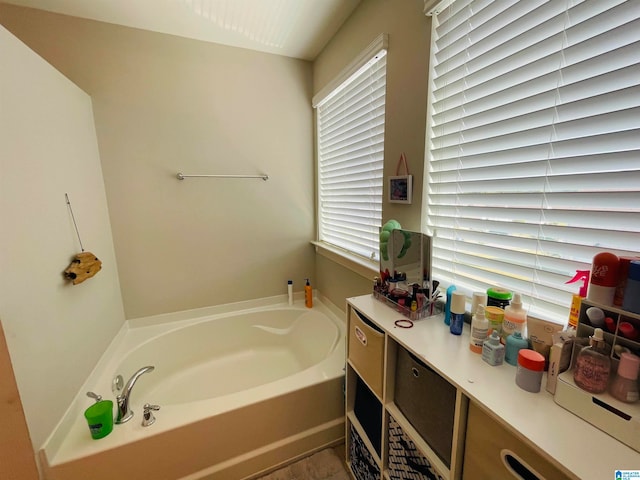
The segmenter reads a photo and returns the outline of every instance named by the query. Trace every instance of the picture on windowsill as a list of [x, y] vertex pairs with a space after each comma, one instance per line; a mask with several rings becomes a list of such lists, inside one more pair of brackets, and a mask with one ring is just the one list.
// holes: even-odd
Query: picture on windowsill
[[405, 175], [401, 176], [393, 176], [389, 177], [389, 202], [394, 203], [411, 204], [412, 200], [412, 175]]

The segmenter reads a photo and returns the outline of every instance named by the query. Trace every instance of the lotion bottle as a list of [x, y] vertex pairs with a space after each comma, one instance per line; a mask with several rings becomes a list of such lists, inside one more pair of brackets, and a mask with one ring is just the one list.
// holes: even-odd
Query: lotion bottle
[[471, 330], [469, 347], [472, 352], [480, 354], [482, 353], [483, 344], [488, 335], [489, 323], [484, 314], [485, 307], [483, 304], [479, 304], [474, 315], [473, 316], [471, 324]]
[[522, 334], [526, 323], [527, 316], [526, 311], [522, 306], [521, 296], [520, 293], [515, 293], [511, 302], [504, 310], [504, 316], [502, 326], [502, 336], [505, 341], [507, 337], [516, 331]]
[[287, 284], [288, 294], [288, 302], [289, 306], [293, 305], [293, 282], [292, 280], [288, 280]]
[[309, 280], [307, 277], [306, 282], [306, 283], [304, 287], [305, 299], [305, 306], [308, 308], [312, 308], [313, 304], [312, 292], [312, 288], [310, 284]]
[[493, 366], [500, 365], [504, 362], [505, 346], [500, 343], [500, 336], [497, 330], [493, 330], [490, 337], [483, 343], [482, 356], [483, 360]]

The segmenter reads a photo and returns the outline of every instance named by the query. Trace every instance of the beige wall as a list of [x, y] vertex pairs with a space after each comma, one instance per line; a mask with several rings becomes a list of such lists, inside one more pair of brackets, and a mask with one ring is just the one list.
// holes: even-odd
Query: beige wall
[[[313, 124], [311, 106], [312, 67], [310, 62], [12, 6], [0, 4], [0, 21], [43, 57], [91, 95], [126, 315], [130, 318], [287, 293], [286, 279], [293, 278], [295, 291], [302, 290], [304, 277], [314, 277], [315, 257], [309, 242], [314, 236]], [[243, 179], [175, 179], [176, 172], [188, 174], [269, 174], [269, 180]]]
[[[39, 447], [64, 413], [102, 354], [124, 322], [124, 315], [90, 98], [0, 25], [0, 232], [0, 315], [33, 446]], [[64, 194], [69, 196], [84, 248], [98, 256], [102, 262], [102, 270], [84, 282], [73, 286], [61, 273], [81, 250]]]
[[[409, 205], [383, 203], [383, 223], [392, 218], [397, 219], [404, 228], [419, 231], [421, 226], [422, 185], [425, 147], [426, 112], [431, 19], [423, 14], [424, 0], [364, 0], [314, 62], [313, 81], [314, 94], [319, 91], [336, 76], [381, 33], [389, 33], [389, 44], [387, 60], [387, 79], [385, 137], [385, 177], [395, 175], [398, 159], [402, 151], [406, 154], [410, 172], [414, 176], [413, 203]], [[372, 279], [351, 272], [328, 259], [318, 257], [317, 287], [337, 305], [344, 309], [345, 297], [371, 292]]]

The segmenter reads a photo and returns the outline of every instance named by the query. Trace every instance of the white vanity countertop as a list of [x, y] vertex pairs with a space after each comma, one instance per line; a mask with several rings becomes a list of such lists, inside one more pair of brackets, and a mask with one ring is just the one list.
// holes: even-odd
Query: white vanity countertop
[[640, 470], [640, 454], [624, 444], [555, 403], [553, 396], [545, 390], [546, 374], [543, 378], [541, 392], [532, 394], [518, 387], [515, 382], [516, 367], [506, 363], [499, 366], [492, 366], [483, 361], [480, 355], [469, 351], [469, 325], [465, 324], [462, 336], [452, 335], [440, 315], [415, 321], [412, 328], [398, 328], [393, 322], [406, 317], [369, 295], [347, 298], [348, 303], [367, 316], [398, 342], [424, 361], [446, 379], [464, 392], [469, 398], [493, 413], [515, 432], [535, 445], [543, 456], [581, 480], [602, 480], [613, 479], [615, 470]]

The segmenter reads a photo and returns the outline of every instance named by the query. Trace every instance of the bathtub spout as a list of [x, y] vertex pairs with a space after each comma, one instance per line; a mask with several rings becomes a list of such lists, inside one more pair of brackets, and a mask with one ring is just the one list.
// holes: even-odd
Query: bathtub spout
[[117, 416], [115, 422], [117, 424], [121, 424], [126, 422], [133, 417], [133, 412], [130, 408], [130, 400], [131, 392], [136, 382], [141, 375], [153, 371], [155, 367], [153, 366], [147, 366], [137, 370], [127, 382], [123, 388], [121, 394], [117, 395]]

